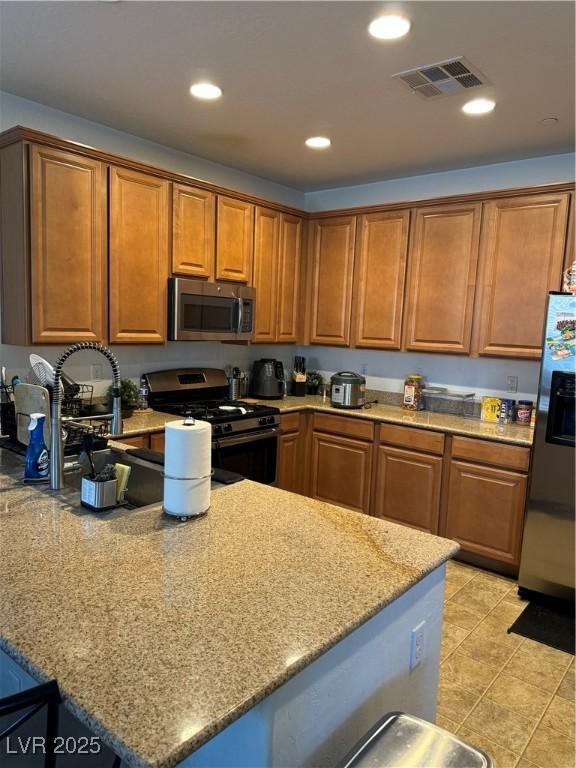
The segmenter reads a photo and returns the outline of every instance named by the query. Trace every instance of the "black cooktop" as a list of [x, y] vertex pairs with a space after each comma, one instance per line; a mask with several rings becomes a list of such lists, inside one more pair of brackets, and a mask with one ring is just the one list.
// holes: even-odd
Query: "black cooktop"
[[[241, 401], [233, 401], [225, 399], [218, 400], [197, 401], [163, 404], [157, 409], [167, 413], [182, 416], [191, 416], [197, 419], [210, 421], [212, 423], [219, 423], [257, 418], [272, 417], [279, 414], [279, 409], [271, 406], [248, 403]], [[271, 418], [269, 423], [273, 423], [275, 419]]]

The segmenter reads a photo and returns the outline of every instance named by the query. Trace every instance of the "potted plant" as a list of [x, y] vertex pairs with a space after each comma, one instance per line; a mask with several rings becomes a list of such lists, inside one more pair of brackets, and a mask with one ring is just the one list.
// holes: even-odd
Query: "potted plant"
[[318, 389], [323, 383], [323, 376], [317, 371], [313, 370], [306, 373], [306, 388], [307, 394], [314, 395], [318, 393]]
[[[131, 379], [121, 379], [120, 384], [120, 391], [122, 411], [122, 416], [131, 416], [138, 403], [138, 387]], [[113, 398], [112, 389], [112, 385], [110, 385], [107, 392], [108, 400], [111, 408]]]

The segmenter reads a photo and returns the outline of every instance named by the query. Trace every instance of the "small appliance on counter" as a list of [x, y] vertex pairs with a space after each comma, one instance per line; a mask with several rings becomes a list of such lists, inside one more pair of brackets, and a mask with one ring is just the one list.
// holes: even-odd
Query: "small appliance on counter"
[[233, 367], [231, 374], [227, 374], [229, 385], [229, 396], [231, 400], [239, 400], [247, 396], [248, 387], [247, 386], [248, 381], [246, 373], [242, 371], [237, 367]]
[[258, 360], [253, 363], [251, 379], [251, 396], [258, 399], [280, 399], [285, 395], [286, 387], [284, 376], [284, 367], [281, 361], [268, 358]]
[[340, 372], [331, 376], [330, 385], [331, 406], [345, 409], [362, 408], [366, 405], [365, 394], [365, 386], [366, 382], [365, 377], [353, 372]]

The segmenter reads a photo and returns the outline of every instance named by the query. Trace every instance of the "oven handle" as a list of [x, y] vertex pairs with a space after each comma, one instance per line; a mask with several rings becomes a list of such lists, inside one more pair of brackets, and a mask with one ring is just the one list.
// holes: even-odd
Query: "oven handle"
[[270, 438], [276, 436], [279, 431], [278, 427], [274, 427], [263, 431], [259, 431], [237, 436], [223, 437], [219, 437], [213, 441], [213, 447], [224, 447], [237, 445], [254, 442]]

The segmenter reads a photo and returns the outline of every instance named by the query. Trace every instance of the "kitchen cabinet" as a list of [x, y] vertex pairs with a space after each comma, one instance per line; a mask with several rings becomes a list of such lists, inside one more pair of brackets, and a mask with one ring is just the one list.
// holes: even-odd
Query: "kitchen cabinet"
[[254, 282], [257, 300], [253, 338], [254, 342], [274, 343], [276, 337], [277, 309], [277, 297], [279, 277], [280, 212], [257, 207], [255, 213], [254, 248]]
[[372, 512], [374, 516], [390, 520], [433, 533], [438, 533], [441, 482], [443, 461], [441, 456], [434, 456], [419, 452], [380, 444], [377, 449]]
[[481, 209], [481, 203], [460, 203], [452, 205], [421, 208], [414, 211], [411, 232], [411, 242], [408, 261], [407, 294], [404, 312], [404, 348], [413, 351], [429, 351], [468, 354], [470, 350], [474, 297], [478, 256]]
[[202, 278], [213, 279], [215, 266], [215, 196], [212, 192], [187, 185], [174, 183], [172, 190], [172, 273], [193, 278]]
[[394, 211], [360, 216], [358, 220], [358, 236], [355, 260], [353, 315], [353, 346], [360, 347], [390, 349], [401, 349], [401, 328], [405, 281], [410, 211]]
[[456, 540], [460, 543], [463, 553], [481, 556], [517, 569], [520, 559], [527, 481], [527, 476], [518, 472], [451, 459], [449, 469], [448, 493], [445, 523], [442, 535]]
[[149, 442], [149, 446], [151, 450], [163, 453], [165, 452], [165, 431], [161, 431], [150, 434]]
[[299, 334], [300, 298], [300, 277], [303, 222], [301, 218], [268, 209], [257, 207], [255, 213], [254, 244], [254, 283], [257, 299], [255, 328], [253, 343], [297, 343]]
[[350, 418], [333, 416], [326, 414], [314, 414], [313, 419], [311, 453], [311, 482], [310, 495], [315, 498], [365, 513], [369, 512], [373, 446], [373, 423]]
[[304, 413], [282, 414], [278, 442], [277, 479], [276, 486], [284, 490], [306, 495], [307, 485], [307, 418]]
[[355, 240], [356, 216], [342, 216], [316, 220], [311, 223], [312, 294], [311, 305], [310, 343], [316, 344], [348, 346], [350, 342], [350, 330]]
[[489, 201], [484, 204], [480, 250], [480, 260], [474, 350], [477, 354], [535, 359], [540, 357], [547, 293], [561, 288], [561, 275], [564, 257], [569, 195], [565, 193], [524, 196]]
[[0, 230], [2, 257], [2, 337], [4, 343], [26, 345], [33, 343], [73, 343], [81, 340], [106, 341], [107, 295], [107, 245], [106, 166], [99, 161], [70, 152], [34, 144], [27, 147], [19, 143], [2, 148], [0, 158]]
[[123, 168], [110, 167], [110, 243], [109, 247], [110, 297], [110, 341], [114, 343], [163, 343], [166, 339], [167, 286], [169, 242], [168, 213], [169, 209], [169, 185], [167, 181], [154, 176]]
[[251, 284], [252, 278], [254, 210], [252, 204], [239, 199], [218, 195], [217, 208], [216, 279]]
[[148, 433], [142, 435], [138, 435], [126, 437], [121, 437], [119, 441], [132, 447], [141, 448], [150, 448], [149, 437]]

